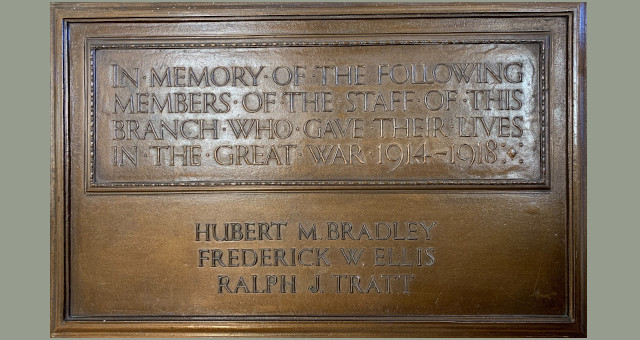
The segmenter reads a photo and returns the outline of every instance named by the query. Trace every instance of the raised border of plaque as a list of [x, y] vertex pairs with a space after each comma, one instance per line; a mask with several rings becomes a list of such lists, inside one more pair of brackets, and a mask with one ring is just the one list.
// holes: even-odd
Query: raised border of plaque
[[[442, 4], [246, 4], [96, 3], [90, 4], [60, 3], [51, 5], [51, 184], [50, 333], [52, 337], [135, 337], [139, 336], [170, 337], [227, 336], [262, 337], [285, 336], [398, 337], [511, 337], [522, 336], [545, 337], [585, 337], [587, 308], [586, 267], [586, 3], [551, 3], [529, 4], [506, 3]], [[156, 22], [180, 22], [217, 20], [232, 21], [269, 19], [292, 20], [339, 18], [372, 18], [443, 17], [548, 17], [564, 18], [567, 23], [567, 46], [566, 93], [567, 157], [567, 214], [566, 218], [567, 244], [567, 293], [566, 312], [562, 315], [478, 315], [348, 316], [225, 316], [110, 316], [102, 318], [78, 317], [71, 314], [69, 297], [70, 241], [71, 190], [70, 185], [70, 96], [69, 51], [73, 47], [69, 45], [69, 26], [74, 23], [122, 22], [131, 23]], [[172, 193], [196, 191], [272, 191], [357, 190], [372, 189], [384, 192], [397, 189], [422, 192], [448, 190], [523, 190], [529, 192], [547, 192], [552, 184], [550, 171], [544, 170], [552, 157], [547, 144], [551, 138], [547, 129], [542, 129], [541, 177], [539, 181], [528, 182], [508, 181], [457, 181], [427, 179], [418, 181], [360, 181], [280, 182], [246, 179], [238, 183], [206, 182], [101, 183], [95, 181], [92, 149], [96, 142], [91, 133], [85, 136], [85, 193], [128, 192]], [[140, 48], [139, 43], [116, 39], [110, 43], [101, 38], [86, 42], [84, 47], [90, 56], [95, 49], [128, 47]], [[89, 103], [86, 112], [89, 122], [93, 113], [93, 103]], [[541, 57], [544, 67], [548, 61], [546, 48]], [[541, 118], [548, 115], [546, 105], [541, 105]], [[546, 44], [545, 38], [531, 42]], [[90, 85], [93, 79], [87, 71], [87, 80]], [[85, 67], [92, 70], [90, 57]], [[544, 37], [546, 32], [536, 32]]]

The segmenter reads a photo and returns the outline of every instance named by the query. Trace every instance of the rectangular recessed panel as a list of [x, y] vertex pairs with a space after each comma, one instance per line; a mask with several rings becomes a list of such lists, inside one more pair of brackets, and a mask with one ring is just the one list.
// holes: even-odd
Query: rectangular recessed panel
[[294, 41], [270, 40], [175, 42], [144, 41], [90, 44], [92, 99], [90, 126], [90, 188], [191, 187], [306, 185], [320, 188], [332, 185], [386, 187], [402, 185], [465, 184], [488, 185], [545, 183], [545, 40], [512, 39], [406, 39], [382, 35], [373, 40], [353, 37], [349, 40], [314, 40], [303, 36]]

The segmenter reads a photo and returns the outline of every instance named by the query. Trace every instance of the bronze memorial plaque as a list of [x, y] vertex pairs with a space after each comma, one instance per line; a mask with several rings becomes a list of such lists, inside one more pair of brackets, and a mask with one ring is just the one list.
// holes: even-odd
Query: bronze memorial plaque
[[51, 336], [388, 336], [586, 336], [586, 297], [585, 4], [274, 4], [64, 3], [51, 6], [52, 137], [51, 208]]

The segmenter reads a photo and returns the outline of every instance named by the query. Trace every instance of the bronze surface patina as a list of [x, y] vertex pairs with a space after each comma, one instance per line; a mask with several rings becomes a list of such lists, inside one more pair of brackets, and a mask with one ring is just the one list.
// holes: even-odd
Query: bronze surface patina
[[51, 336], [439, 336], [586, 336], [586, 297], [585, 4], [141, 4], [64, 4], [51, 6], [52, 135], [51, 222]]

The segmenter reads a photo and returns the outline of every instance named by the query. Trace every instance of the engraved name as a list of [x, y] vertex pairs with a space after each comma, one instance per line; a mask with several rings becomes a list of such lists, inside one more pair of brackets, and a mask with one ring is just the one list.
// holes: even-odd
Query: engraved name
[[[216, 290], [218, 294], [288, 293], [339, 294], [375, 293], [380, 294], [409, 294], [412, 281], [416, 279], [416, 270], [409, 273], [379, 273], [378, 269], [391, 268], [429, 268], [435, 264], [435, 247], [431, 244], [433, 230], [439, 222], [433, 221], [380, 221], [376, 222], [330, 221], [309, 223], [280, 221], [247, 221], [243, 222], [199, 222], [194, 224], [195, 240], [199, 245], [206, 244], [212, 246], [197, 248], [197, 267], [215, 269]], [[323, 274], [315, 274], [309, 277], [283, 270], [293, 268], [318, 267], [327, 268]], [[261, 274], [246, 273], [248, 268], [266, 268], [274, 269], [271, 273]], [[376, 241], [359, 247], [349, 247], [342, 241]], [[358, 272], [369, 268], [376, 268], [376, 274]], [[407, 246], [406, 241], [411, 241], [415, 246]], [[287, 247], [281, 246], [283, 240]], [[269, 243], [279, 245], [270, 247]]]

